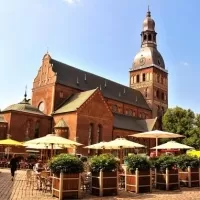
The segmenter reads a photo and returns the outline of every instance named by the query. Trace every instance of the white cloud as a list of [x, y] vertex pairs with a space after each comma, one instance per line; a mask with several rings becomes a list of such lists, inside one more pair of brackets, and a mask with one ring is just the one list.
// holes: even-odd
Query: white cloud
[[180, 64], [185, 66], [189, 66], [189, 63], [184, 61], [185, 62], [181, 62]]
[[75, 4], [80, 3], [80, 0], [62, 0], [65, 2], [69, 4]]

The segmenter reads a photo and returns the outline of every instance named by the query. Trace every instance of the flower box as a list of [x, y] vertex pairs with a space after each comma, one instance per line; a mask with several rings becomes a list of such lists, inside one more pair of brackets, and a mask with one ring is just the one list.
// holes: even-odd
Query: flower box
[[179, 169], [179, 176], [180, 184], [181, 186], [192, 187], [196, 187], [200, 186], [200, 168], [193, 168], [189, 167], [185, 170], [183, 170]]
[[164, 190], [175, 190], [180, 188], [179, 177], [178, 169], [173, 169], [169, 170], [167, 169], [162, 171], [160, 170], [155, 169], [155, 185], [157, 189]]
[[80, 198], [81, 194], [81, 175], [80, 173], [74, 174], [66, 174], [61, 172], [60, 175], [53, 174], [52, 183], [52, 195], [56, 197], [60, 200], [67, 199], [76, 199]]
[[136, 171], [133, 173], [127, 172], [127, 169], [125, 172], [125, 191], [129, 191], [139, 193], [151, 192], [152, 190], [152, 177], [151, 170], [141, 171], [140, 172], [137, 168]]
[[102, 196], [108, 196], [117, 195], [118, 193], [118, 173], [117, 171], [111, 172], [103, 172], [101, 169], [100, 172], [92, 172], [92, 193], [93, 195]]

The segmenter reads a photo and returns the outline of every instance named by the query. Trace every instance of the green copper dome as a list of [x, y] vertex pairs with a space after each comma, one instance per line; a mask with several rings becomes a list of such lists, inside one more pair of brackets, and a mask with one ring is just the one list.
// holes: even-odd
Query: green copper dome
[[14, 104], [9, 106], [3, 110], [3, 112], [8, 111], [17, 111], [29, 113], [36, 114], [44, 115], [44, 113], [42, 112], [37, 108], [33, 106], [28, 102], [30, 101], [26, 99], [26, 95], [24, 99], [24, 100], [17, 104]]

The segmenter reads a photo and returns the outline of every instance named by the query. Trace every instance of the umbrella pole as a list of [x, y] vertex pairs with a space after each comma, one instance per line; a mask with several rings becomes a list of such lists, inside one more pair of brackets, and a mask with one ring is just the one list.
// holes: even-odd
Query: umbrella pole
[[51, 159], [53, 156], [53, 144], [51, 144]]
[[[158, 146], [158, 138], [156, 138], [156, 147]], [[156, 158], [158, 155], [158, 149], [156, 148]]]
[[122, 147], [120, 147], [120, 165], [123, 164], [122, 159], [123, 156], [122, 155], [123, 151], [122, 153]]

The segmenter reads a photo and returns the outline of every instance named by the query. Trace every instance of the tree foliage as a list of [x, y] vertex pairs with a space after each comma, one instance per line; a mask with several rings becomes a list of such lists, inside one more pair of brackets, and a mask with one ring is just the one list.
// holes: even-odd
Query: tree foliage
[[192, 110], [188, 109], [188, 110], [178, 107], [174, 107], [176, 108], [172, 108], [168, 109], [164, 115], [162, 120], [163, 124], [163, 128], [166, 132], [167, 131], [180, 134], [185, 136], [186, 137], [182, 139], [178, 139], [179, 142], [183, 142], [185, 144], [193, 147], [196, 149], [200, 149], [200, 114], [195, 114]]

